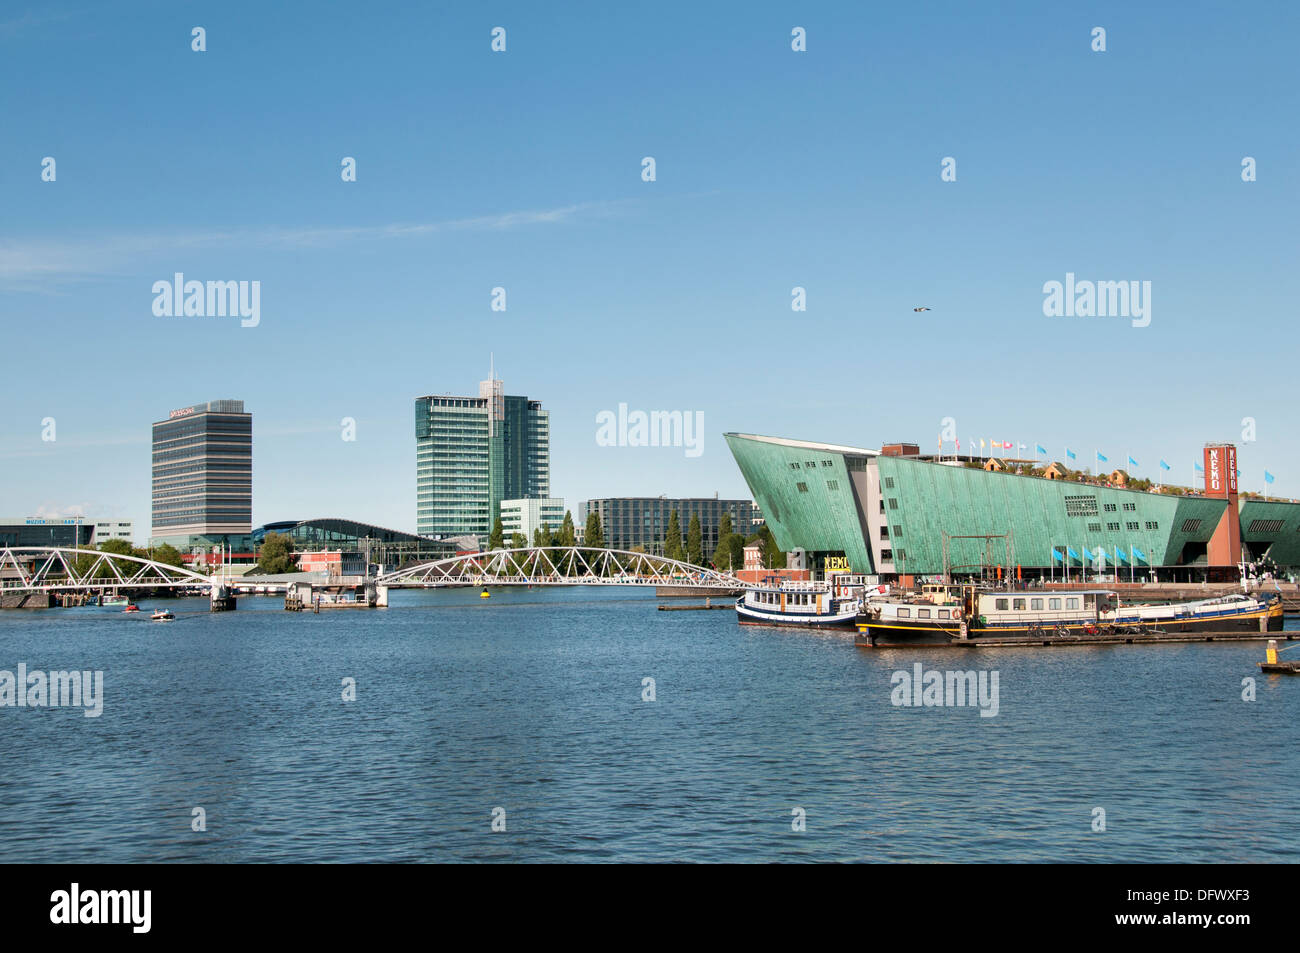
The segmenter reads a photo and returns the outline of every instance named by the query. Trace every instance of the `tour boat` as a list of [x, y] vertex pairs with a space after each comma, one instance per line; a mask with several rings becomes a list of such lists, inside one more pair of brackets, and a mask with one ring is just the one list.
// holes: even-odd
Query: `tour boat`
[[1281, 597], [1252, 596], [1240, 593], [1178, 603], [1120, 605], [1118, 594], [1110, 590], [978, 590], [973, 586], [929, 586], [921, 594], [903, 598], [865, 600], [857, 624], [859, 642], [942, 642], [986, 636], [1047, 637], [1117, 634], [1165, 634], [1187, 632], [1220, 632], [1238, 629], [1253, 631], [1280, 631], [1284, 625]]
[[[796, 581], [771, 577], [745, 591], [735, 604], [740, 624], [806, 627], [852, 627], [859, 613], [867, 587], [865, 577], [859, 574], [835, 573], [827, 581]], [[888, 587], [871, 587], [878, 595]]]
[[174, 614], [168, 610], [156, 610], [151, 616], [151, 621], [171, 621], [175, 619]]
[[106, 594], [100, 599], [100, 605], [106, 607], [126, 607], [129, 603], [129, 599], [126, 595]]
[[122, 611], [126, 613], [132, 613], [140, 611], [138, 606], [133, 604], [126, 604]]

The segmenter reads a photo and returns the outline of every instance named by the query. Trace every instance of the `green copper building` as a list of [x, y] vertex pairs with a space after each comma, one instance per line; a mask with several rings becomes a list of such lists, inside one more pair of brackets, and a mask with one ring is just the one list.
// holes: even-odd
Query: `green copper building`
[[1239, 524], [1241, 556], [1248, 561], [1266, 559], [1281, 568], [1300, 567], [1300, 503], [1235, 499], [1206, 495], [1172, 495], [981, 469], [973, 459], [938, 458], [895, 446], [885, 451], [729, 432], [724, 436], [781, 550], [805, 550], [814, 569], [822, 569], [825, 558], [844, 559], [853, 570], [891, 577], [983, 574], [1001, 565], [1004, 573], [1019, 567], [1025, 578], [1076, 576], [1084, 569], [1142, 578], [1153, 572], [1162, 581], [1220, 578], [1235, 574], [1236, 562], [1216, 555], [1229, 549], [1231, 520]]
[[470, 534], [486, 537], [491, 531], [502, 500], [549, 497], [549, 420], [539, 401], [504, 394], [502, 382], [494, 378], [480, 383], [479, 397], [425, 396], [415, 400], [417, 503], [417, 532], [424, 537]]

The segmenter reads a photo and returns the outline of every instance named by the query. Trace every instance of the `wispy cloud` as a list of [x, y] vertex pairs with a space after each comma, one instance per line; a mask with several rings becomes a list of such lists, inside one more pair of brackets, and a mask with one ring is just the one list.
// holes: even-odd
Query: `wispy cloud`
[[166, 250], [231, 247], [292, 250], [330, 247], [351, 242], [413, 239], [444, 233], [471, 231], [499, 231], [538, 225], [550, 225], [612, 214], [629, 200], [574, 204], [550, 209], [519, 211], [425, 223], [402, 223], [366, 226], [269, 226], [146, 233], [109, 234], [67, 239], [0, 239], [0, 284], [20, 290], [50, 290], [43, 283], [106, 277], [120, 272], [127, 263]]

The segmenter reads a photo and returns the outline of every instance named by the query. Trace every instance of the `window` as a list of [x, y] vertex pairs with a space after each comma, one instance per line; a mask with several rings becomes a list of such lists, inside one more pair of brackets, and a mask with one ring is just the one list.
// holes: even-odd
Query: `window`
[[901, 549], [898, 552], [898, 560], [906, 560], [906, 555], [905, 550]]
[[1251, 521], [1248, 528], [1248, 532], [1253, 533], [1276, 533], [1281, 531], [1284, 524], [1284, 520], [1261, 520], [1257, 519]]
[[891, 549], [882, 549], [881, 554], [881, 558], [882, 562], [887, 561], [893, 561], [893, 555]]
[[1061, 598], [1051, 598], [1048, 600], [1049, 610], [1061, 610]]
[[895, 524], [892, 530], [893, 536], [895, 539], [900, 538], [903, 534], [903, 529], [901, 525]]
[[1017, 598], [1013, 600], [1013, 610], [1022, 611], [1026, 608], [1026, 600], [1022, 598]]
[[898, 506], [897, 499], [895, 498], [889, 498], [888, 502], [890, 510], [897, 510]]
[[884, 485], [886, 489], [893, 489], [895, 485], [893, 477], [885, 477], [884, 481]]
[[1129, 511], [1136, 511], [1136, 503], [1127, 502], [1123, 504], [1124, 510]]
[[1064, 502], [1067, 517], [1074, 516], [1094, 516], [1098, 514], [1098, 504], [1095, 496], [1064, 496]]
[[806, 461], [805, 465], [810, 468], [816, 469], [816, 461]]
[[1135, 531], [1139, 529], [1139, 523], [1135, 521], [1127, 521], [1126, 526], [1129, 531]]
[[808, 488], [806, 482], [799, 482], [796, 484], [797, 490], [801, 493], [808, 493]]
[[822, 460], [821, 463], [823, 467], [833, 467], [833, 460]]
[[889, 540], [889, 533], [888, 526], [881, 525], [880, 530], [880, 534], [879, 538], [882, 540]]
[[1117, 508], [1116, 504], [1112, 503], [1105, 503], [1104, 506], [1104, 512], [1116, 512]]
[[1091, 532], [1101, 532], [1101, 523], [1094, 523], [1090, 522], [1088, 525], [1088, 530]]
[[931, 610], [927, 609], [918, 609], [917, 616], [919, 618], [929, 619], [931, 616]]
[[900, 618], [906, 618], [910, 617], [910, 609], [906, 608], [899, 608], [897, 611], [897, 616]]
[[1147, 530], [1158, 530], [1158, 521], [1146, 521], [1145, 525]]
[[1196, 533], [1199, 529], [1202, 521], [1199, 519], [1185, 519], [1182, 528], [1182, 533]]
[[800, 469], [800, 464], [797, 462], [791, 462], [789, 465], [791, 470], [796, 470]]
[[951, 618], [950, 610], [944, 609], [938, 609], [937, 612], [937, 618], [942, 620]]
[[838, 491], [838, 480], [826, 480], [827, 489], [830, 491]]
[[1120, 528], [1120, 522], [1107, 522], [1106, 526], [1108, 531], [1118, 531]]
[[1009, 604], [1009, 600], [1004, 598], [998, 598], [995, 602], [995, 608], [999, 611], [1007, 611]]
[[1036, 611], [1041, 611], [1043, 608], [1043, 598], [1032, 598], [1030, 601], [1030, 609]]
[[1076, 610], [1079, 608], [1079, 597], [1068, 597], [1066, 600], [1066, 608]]

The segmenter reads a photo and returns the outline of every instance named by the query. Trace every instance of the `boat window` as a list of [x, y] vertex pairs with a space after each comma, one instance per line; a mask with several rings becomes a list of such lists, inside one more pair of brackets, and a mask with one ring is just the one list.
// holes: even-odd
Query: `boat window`
[[937, 618], [942, 619], [950, 619], [950, 611], [946, 609], [939, 609]]
[[1015, 610], [1022, 611], [1026, 608], [1026, 600], [1022, 598], [1017, 598], [1013, 600], [1013, 607]]
[[1076, 597], [1071, 597], [1066, 599], [1066, 609], [1079, 609], [1079, 599]]
[[930, 618], [930, 609], [919, 609], [917, 614], [918, 618]]
[[897, 617], [902, 618], [910, 617], [910, 609], [906, 608], [899, 608], [897, 611]]
[[995, 605], [997, 610], [1004, 611], [1008, 609], [1009, 601], [1004, 598], [997, 598]]
[[1030, 606], [1031, 610], [1038, 611], [1043, 609], [1043, 600], [1040, 598], [1034, 598], [1030, 600]]
[[1061, 610], [1061, 598], [1049, 598], [1049, 610]]

